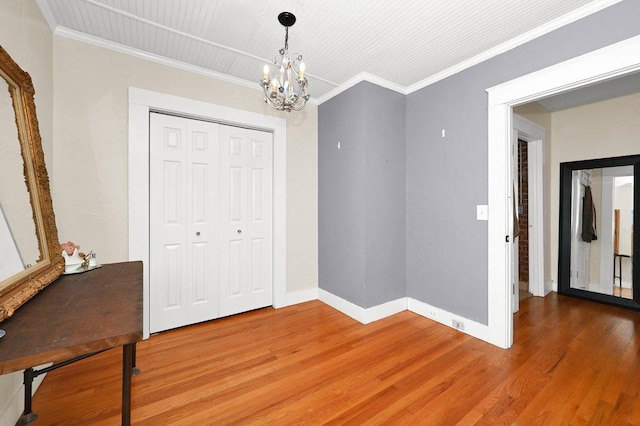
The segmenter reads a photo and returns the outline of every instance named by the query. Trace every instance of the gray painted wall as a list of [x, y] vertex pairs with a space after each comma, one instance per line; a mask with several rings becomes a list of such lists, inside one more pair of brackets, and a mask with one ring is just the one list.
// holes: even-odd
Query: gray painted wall
[[406, 206], [405, 199], [406, 177], [405, 96], [369, 83], [365, 82], [366, 93], [365, 106], [365, 126], [366, 156], [365, 160], [366, 182], [366, 232], [365, 307], [374, 306], [406, 296], [405, 264], [406, 236]]
[[[487, 222], [476, 221], [476, 204], [487, 204], [488, 192], [487, 146], [487, 88], [639, 34], [640, 0], [627, 0], [564, 27], [407, 96], [407, 295], [424, 302], [484, 324], [488, 324], [487, 237]], [[446, 128], [446, 138], [441, 138], [442, 128]]]
[[405, 296], [406, 287], [405, 278], [405, 173], [405, 96], [366, 82], [362, 82], [338, 96], [322, 104], [319, 109], [319, 287], [361, 307], [370, 307]]
[[[359, 306], [365, 306], [365, 245], [366, 241], [365, 226], [365, 108], [365, 85], [357, 85], [350, 90], [320, 105], [318, 109], [318, 163], [319, 267], [319, 287]], [[340, 150], [336, 147], [340, 141]]]
[[[394, 129], [399, 118], [395, 115], [385, 117], [384, 111], [373, 111], [370, 100], [385, 98], [398, 102], [397, 95], [368, 83], [361, 83], [321, 105], [319, 109], [319, 277], [321, 288], [363, 307], [373, 306], [404, 292], [408, 296], [482, 324], [488, 324], [487, 221], [476, 221], [476, 205], [487, 204], [488, 194], [487, 88], [611, 44], [640, 34], [640, 0], [626, 0], [404, 97], [406, 121], [406, 185], [399, 189], [400, 176], [389, 166], [391, 186], [379, 189], [374, 170], [388, 171], [382, 160], [395, 153], [380, 135], [387, 125]], [[371, 218], [367, 213], [389, 201], [402, 204], [401, 192], [406, 198], [406, 254], [400, 250], [388, 266], [379, 264], [395, 247], [389, 239], [402, 222], [389, 211]], [[406, 271], [397, 271], [397, 284], [386, 284], [393, 275], [376, 280], [384, 272], [394, 272], [403, 254], [406, 264]], [[385, 241], [379, 241], [368, 225], [377, 229], [390, 228]], [[342, 150], [336, 150], [337, 139], [342, 142]], [[441, 137], [442, 128], [446, 130], [446, 138]]]

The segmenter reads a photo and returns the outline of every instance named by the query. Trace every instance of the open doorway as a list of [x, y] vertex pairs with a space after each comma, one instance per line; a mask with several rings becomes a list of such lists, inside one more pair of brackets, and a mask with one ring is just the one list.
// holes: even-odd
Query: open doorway
[[[548, 268], [548, 263], [545, 256], [545, 233], [547, 229], [545, 214], [545, 162], [546, 128], [514, 112], [513, 117], [513, 134], [517, 138], [518, 156], [516, 170], [513, 177], [517, 180], [515, 187], [519, 190], [515, 193], [519, 231], [517, 252], [512, 255], [518, 257], [517, 262], [518, 266], [517, 279], [519, 301], [529, 295], [543, 297], [551, 291], [550, 283], [545, 282], [545, 272]], [[522, 112], [527, 113], [523, 108]]]
[[505, 348], [511, 347], [513, 340], [512, 293], [511, 285], [513, 256], [508, 243], [513, 223], [513, 204], [511, 186], [511, 158], [509, 153], [513, 129], [512, 124], [512, 107], [564, 92], [640, 71], [640, 37], [634, 37], [624, 41], [488, 89], [489, 97], [488, 107], [489, 139], [489, 182], [489, 245], [488, 273], [489, 291], [489, 342]]

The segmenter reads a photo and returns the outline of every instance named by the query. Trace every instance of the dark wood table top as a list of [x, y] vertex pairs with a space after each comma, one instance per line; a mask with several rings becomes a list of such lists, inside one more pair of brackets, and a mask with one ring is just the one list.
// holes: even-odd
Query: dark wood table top
[[0, 375], [50, 362], [62, 362], [78, 356], [135, 342], [142, 340], [143, 268], [142, 262], [125, 262], [104, 265], [100, 268], [80, 274], [62, 276], [17, 310], [13, 316], [0, 323], [0, 329], [4, 329], [6, 334], [0, 341]]

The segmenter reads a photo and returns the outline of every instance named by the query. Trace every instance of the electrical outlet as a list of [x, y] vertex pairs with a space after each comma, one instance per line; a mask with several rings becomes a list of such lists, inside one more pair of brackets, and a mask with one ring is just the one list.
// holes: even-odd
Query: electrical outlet
[[427, 313], [427, 317], [434, 319], [438, 318], [437, 317], [437, 312], [433, 310], [428, 310]]
[[461, 321], [454, 319], [453, 318], [452, 323], [453, 327], [458, 330], [463, 331], [464, 331], [464, 323]]

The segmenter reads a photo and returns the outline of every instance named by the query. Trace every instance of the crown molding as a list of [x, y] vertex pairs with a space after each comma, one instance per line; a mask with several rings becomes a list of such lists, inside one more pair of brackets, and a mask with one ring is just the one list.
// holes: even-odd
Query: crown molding
[[[624, 0], [597, 0], [576, 10], [480, 54], [474, 57], [408, 86], [404, 86], [384, 79], [368, 72], [361, 72], [340, 84], [332, 82], [313, 76], [319, 80], [337, 86], [319, 97], [313, 97], [309, 100], [310, 104], [319, 105], [363, 81], [367, 81], [405, 95], [410, 94], [519, 46], [548, 33], [620, 2]], [[42, 12], [44, 17], [54, 34], [146, 60], [241, 86], [255, 90], [261, 90], [259, 85], [254, 82], [168, 58], [75, 31], [65, 27], [58, 26], [46, 0], [36, 0]]]
[[599, 0], [586, 5], [530, 31], [471, 58], [407, 87], [407, 94], [412, 93], [478, 64], [515, 48], [564, 26], [595, 13], [624, 0]]
[[321, 104], [363, 81], [367, 81], [406, 95], [412, 93], [474, 66], [517, 47], [562, 27], [618, 3], [624, 0], [600, 0], [591, 3], [528, 32], [456, 65], [406, 87], [383, 79], [367, 72], [359, 73], [325, 94], [317, 98], [317, 103]]
[[59, 26], [54, 32], [55, 35], [71, 39], [141, 59], [172, 67], [213, 78], [252, 89], [262, 91], [258, 83], [246, 80], [200, 67], [164, 57], [100, 38]]
[[[262, 92], [262, 89], [258, 83], [211, 70], [144, 51], [127, 46], [83, 33], [59, 26], [54, 30], [54, 35], [59, 36], [106, 49], [119, 53], [167, 66], [201, 75], [218, 80], [237, 85], [257, 91]], [[312, 97], [308, 102], [310, 104], [318, 104], [317, 99]]]
[[405, 95], [408, 93], [406, 87], [397, 84], [372, 74], [365, 72], [361, 72], [323, 95], [317, 98], [318, 104], [321, 104], [349, 89], [362, 81], [366, 81], [377, 85], [397, 92]]

